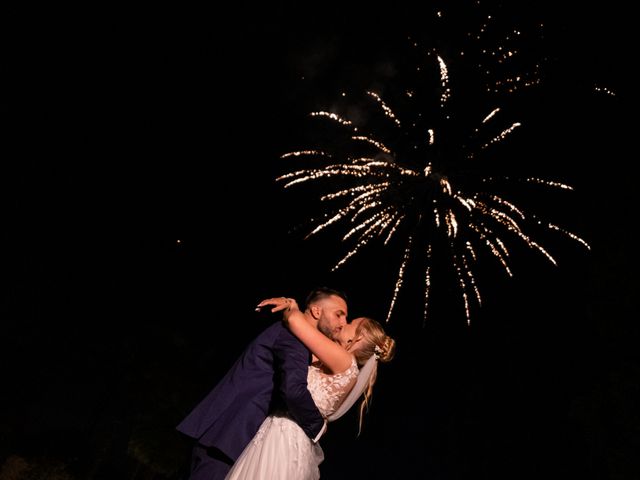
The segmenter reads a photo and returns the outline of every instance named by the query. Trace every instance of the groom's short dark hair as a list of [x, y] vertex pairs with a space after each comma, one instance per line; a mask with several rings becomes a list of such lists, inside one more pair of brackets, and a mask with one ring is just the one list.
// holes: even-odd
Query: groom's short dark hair
[[309, 305], [323, 299], [327, 298], [331, 296], [336, 296], [342, 298], [347, 303], [347, 297], [344, 292], [326, 287], [317, 287], [310, 292], [307, 296], [305, 302], [305, 309], [309, 307]]

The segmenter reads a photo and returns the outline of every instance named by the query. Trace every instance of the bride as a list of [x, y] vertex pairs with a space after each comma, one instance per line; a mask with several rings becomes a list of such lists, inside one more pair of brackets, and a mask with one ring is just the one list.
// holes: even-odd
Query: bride
[[[308, 388], [316, 405], [327, 421], [333, 421], [341, 416], [364, 394], [360, 407], [360, 426], [364, 409], [369, 401], [376, 378], [378, 361], [385, 362], [392, 360], [395, 350], [395, 341], [386, 334], [378, 322], [366, 317], [361, 317], [344, 326], [334, 342], [320, 332], [299, 309], [295, 300], [286, 298], [271, 298], [258, 303], [259, 308], [270, 306], [272, 312], [283, 311], [283, 320], [292, 333], [312, 352], [313, 356], [308, 373]], [[254, 437], [237, 460], [225, 480], [313, 480], [319, 478], [319, 465], [325, 457], [319, 444], [313, 442], [286, 412], [275, 412], [267, 417]]]

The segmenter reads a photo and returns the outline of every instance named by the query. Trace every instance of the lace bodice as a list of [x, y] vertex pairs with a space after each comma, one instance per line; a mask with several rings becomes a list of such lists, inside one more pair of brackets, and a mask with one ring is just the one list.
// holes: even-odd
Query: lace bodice
[[309, 366], [308, 375], [308, 388], [317, 407], [324, 416], [329, 416], [336, 410], [355, 383], [358, 375], [358, 369], [355, 358], [352, 358], [351, 366], [344, 372], [336, 374], [329, 374], [323, 373], [319, 367], [313, 365]]

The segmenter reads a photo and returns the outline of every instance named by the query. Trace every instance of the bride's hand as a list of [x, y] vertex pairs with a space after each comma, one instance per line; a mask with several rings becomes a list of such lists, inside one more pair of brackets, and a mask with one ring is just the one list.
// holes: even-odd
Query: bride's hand
[[285, 314], [293, 310], [297, 310], [298, 306], [295, 299], [283, 297], [276, 297], [263, 300], [256, 306], [256, 311], [260, 311], [263, 307], [272, 306], [271, 311], [273, 313], [280, 311], [285, 311]]

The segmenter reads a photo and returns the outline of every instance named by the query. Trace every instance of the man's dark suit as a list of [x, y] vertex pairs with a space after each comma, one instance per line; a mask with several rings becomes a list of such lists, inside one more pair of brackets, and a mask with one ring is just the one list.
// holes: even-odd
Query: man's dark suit
[[269, 413], [278, 409], [286, 409], [310, 438], [315, 439], [324, 427], [324, 420], [315, 405], [307, 388], [307, 377], [310, 354], [307, 348], [284, 327], [280, 321], [265, 330], [251, 343], [225, 376], [216, 386], [177, 427], [179, 431], [197, 441], [192, 462], [190, 480], [216, 480], [224, 478], [230, 467], [253, 437]]

